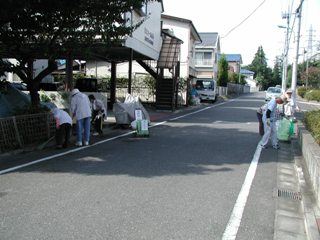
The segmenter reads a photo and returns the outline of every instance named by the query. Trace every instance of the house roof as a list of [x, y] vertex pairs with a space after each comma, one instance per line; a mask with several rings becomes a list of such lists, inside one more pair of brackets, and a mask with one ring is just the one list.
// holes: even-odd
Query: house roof
[[[242, 63], [242, 58], [241, 54], [224, 54], [225, 57], [227, 62], [238, 62]], [[219, 60], [222, 54], [219, 54], [218, 58]]]
[[187, 19], [177, 17], [164, 14], [161, 14], [161, 18], [164, 19], [180, 22], [188, 24], [192, 25], [191, 26], [191, 32], [195, 38], [195, 40], [201, 42], [202, 40], [192, 21]]
[[244, 75], [254, 75], [255, 72], [251, 71], [250, 70], [241, 68], [240, 73]]
[[200, 36], [202, 41], [201, 43], [197, 44], [197, 46], [206, 47], [216, 47], [217, 43], [218, 43], [219, 35], [217, 32], [202, 32], [204, 33], [199, 33]]

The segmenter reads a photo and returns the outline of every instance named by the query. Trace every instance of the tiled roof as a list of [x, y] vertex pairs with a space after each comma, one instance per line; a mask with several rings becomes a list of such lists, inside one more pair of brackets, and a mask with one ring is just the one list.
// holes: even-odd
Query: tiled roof
[[242, 73], [240, 74], [250, 75], [254, 75], [254, 72], [247, 69], [245, 69], [241, 68], [240, 72]]
[[206, 33], [202, 32], [204, 33], [199, 33], [200, 36], [202, 40], [202, 43], [197, 44], [197, 46], [208, 46], [215, 47], [217, 43], [218, 39], [218, 33], [216, 32], [204, 32]]
[[[242, 59], [241, 54], [224, 54], [227, 62], [241, 62], [242, 64]], [[219, 54], [218, 59], [220, 59], [221, 55], [220, 56]]]

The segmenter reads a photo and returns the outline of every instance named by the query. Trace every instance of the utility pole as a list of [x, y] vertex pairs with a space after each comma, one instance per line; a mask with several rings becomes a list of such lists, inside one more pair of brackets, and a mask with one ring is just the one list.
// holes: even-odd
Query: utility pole
[[312, 37], [313, 32], [312, 27], [311, 25], [309, 31], [309, 36], [307, 52], [306, 73], [306, 88], [308, 88], [309, 83], [308, 85], [309, 69], [309, 60], [310, 56], [314, 55], [313, 54]]
[[[289, 41], [289, 30], [290, 18], [290, 14], [288, 13], [284, 13], [286, 14], [283, 14], [282, 18], [287, 20], [286, 32], [285, 39], [285, 43], [283, 55], [282, 68], [282, 90], [283, 94], [286, 90], [287, 84], [287, 69], [288, 59]], [[281, 27], [280, 25], [279, 27]]]
[[302, 7], [304, 0], [301, 0], [300, 4], [296, 11], [296, 16], [298, 19], [298, 26], [296, 44], [296, 52], [295, 59], [293, 64], [292, 79], [292, 87], [291, 85], [292, 91], [293, 109], [296, 109], [296, 92], [298, 67], [299, 49], [300, 35], [301, 23]]

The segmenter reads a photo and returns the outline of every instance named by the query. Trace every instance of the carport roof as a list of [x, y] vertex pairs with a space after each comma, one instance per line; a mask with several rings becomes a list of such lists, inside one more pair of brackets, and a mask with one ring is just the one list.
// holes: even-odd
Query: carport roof
[[[123, 46], [111, 46], [103, 43], [99, 43], [89, 46], [84, 45], [72, 50], [72, 56], [74, 59], [89, 60], [93, 60], [114, 61], [120, 62], [127, 61], [131, 58], [131, 49], [132, 51], [132, 60], [151, 60], [151, 58], [140, 53], [130, 48]], [[41, 51], [44, 47], [40, 45], [29, 45], [27, 46], [23, 46], [20, 48], [23, 53], [29, 53], [30, 58], [39, 59], [47, 59], [49, 56]], [[0, 58], [17, 58], [19, 55], [15, 52], [7, 48], [0, 44]], [[58, 46], [54, 49], [57, 49], [55, 56], [56, 59], [64, 59], [68, 57], [68, 52], [64, 51]]]

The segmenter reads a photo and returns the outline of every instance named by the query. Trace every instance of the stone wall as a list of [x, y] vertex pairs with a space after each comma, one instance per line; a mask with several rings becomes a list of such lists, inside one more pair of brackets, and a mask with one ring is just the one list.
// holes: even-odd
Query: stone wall
[[314, 193], [318, 206], [320, 206], [320, 147], [315, 141], [312, 135], [307, 131], [303, 125], [304, 124], [298, 124], [298, 131], [299, 141], [301, 148], [302, 153], [305, 160], [308, 171], [308, 172], [310, 176], [311, 183], [313, 187]]

